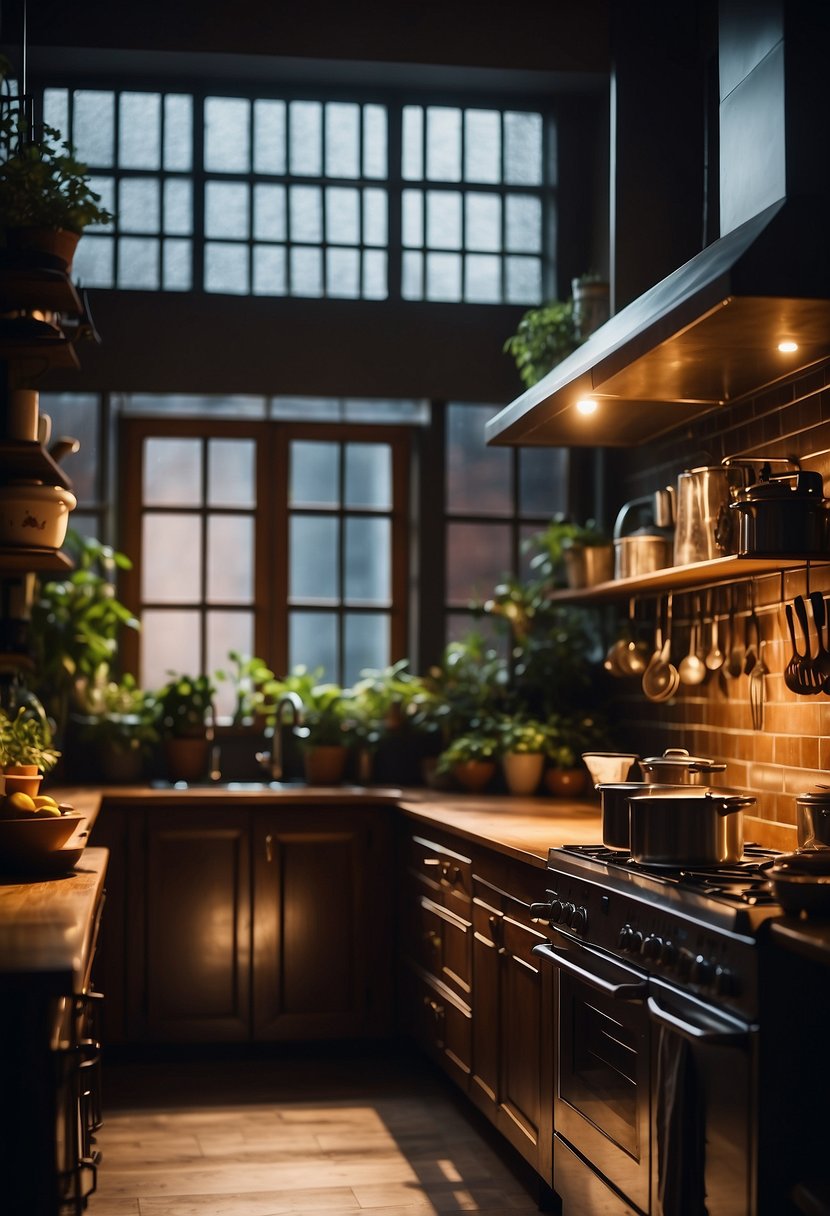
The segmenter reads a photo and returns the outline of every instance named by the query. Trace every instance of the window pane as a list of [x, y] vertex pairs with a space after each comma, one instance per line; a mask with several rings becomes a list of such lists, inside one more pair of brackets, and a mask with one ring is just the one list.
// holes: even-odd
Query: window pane
[[422, 247], [424, 243], [424, 223], [423, 212], [424, 196], [423, 192], [414, 190], [404, 190], [402, 200], [402, 238], [404, 246], [415, 247]]
[[387, 281], [387, 256], [385, 252], [369, 250], [363, 254], [363, 281], [362, 294], [365, 299], [386, 299], [388, 294]]
[[465, 257], [465, 278], [464, 297], [467, 301], [479, 303], [498, 303], [501, 299], [501, 259], [494, 255], [472, 254]]
[[296, 101], [289, 104], [289, 162], [291, 174], [301, 176], [319, 176], [322, 168], [322, 106], [317, 102]]
[[145, 601], [160, 603], [178, 603], [199, 601], [201, 594], [201, 520], [198, 516], [186, 515], [146, 513], [142, 521], [141, 599]]
[[292, 507], [303, 506], [340, 505], [339, 447], [337, 443], [293, 441], [290, 445], [290, 477], [289, 502]]
[[502, 247], [501, 220], [501, 200], [497, 195], [474, 192], [470, 192], [465, 199], [466, 218], [465, 245], [467, 249], [486, 252], [499, 252]]
[[328, 177], [357, 178], [359, 173], [360, 110], [356, 104], [335, 102], [326, 104], [325, 171]]
[[96, 168], [114, 165], [115, 101], [114, 94], [109, 91], [76, 90], [74, 94], [73, 127], [73, 140], [79, 161]]
[[456, 254], [430, 253], [426, 255], [427, 283], [427, 299], [434, 301], [457, 301], [461, 299], [461, 257]]
[[65, 133], [69, 132], [69, 121], [68, 90], [63, 88], [44, 88], [43, 93], [43, 122]]
[[509, 515], [512, 511], [512, 470], [511, 454], [508, 449], [485, 446], [484, 425], [496, 412], [494, 407], [451, 404], [447, 412], [447, 474], [446, 495], [447, 509], [450, 513], [482, 515]]
[[326, 294], [331, 297], [354, 299], [360, 297], [360, 256], [357, 250], [338, 248], [326, 249]]
[[192, 109], [193, 105], [191, 96], [185, 95], [166, 95], [164, 101], [164, 150], [163, 157], [165, 170], [187, 172], [192, 169], [193, 118]]
[[[80, 504], [95, 503], [102, 497], [100, 483], [102, 454], [98, 446], [99, 432], [100, 402], [97, 394], [51, 393], [41, 393], [40, 398], [40, 409], [52, 418], [52, 438], [73, 437], [79, 440], [81, 446], [78, 452], [66, 458], [66, 471], [72, 482], [73, 490]], [[75, 526], [75, 514], [70, 518], [70, 526]]]
[[327, 681], [339, 681], [339, 673], [337, 630], [337, 617], [332, 613], [315, 613], [291, 611], [289, 615], [289, 668], [303, 664], [313, 671], [319, 667], [323, 669], [323, 679]]
[[366, 669], [379, 670], [385, 668], [389, 662], [389, 619], [387, 615], [378, 613], [346, 613], [344, 620], [344, 664], [343, 681], [346, 687], [352, 686], [360, 677], [361, 672]]
[[550, 516], [567, 510], [568, 496], [568, 454], [565, 449], [543, 448], [521, 448], [519, 455], [520, 476], [519, 481], [520, 511], [522, 515]]
[[[208, 671], [227, 670], [229, 652], [233, 650], [246, 655], [253, 655], [253, 614], [245, 611], [213, 611], [206, 613], [206, 663]], [[235, 693], [230, 680], [216, 683], [217, 690], [214, 700], [214, 707], [218, 717], [232, 717], [235, 706]]]
[[508, 303], [538, 303], [541, 298], [542, 287], [541, 258], [510, 256], [505, 259], [506, 285], [506, 299]]
[[265, 185], [259, 184], [254, 186], [254, 225], [253, 232], [255, 240], [276, 241], [284, 241], [286, 237], [286, 194], [285, 187], [280, 185]]
[[540, 185], [542, 181], [542, 115], [532, 113], [506, 112], [504, 118], [505, 160], [505, 181], [509, 183], [528, 185]]
[[469, 110], [465, 112], [465, 168], [464, 177], [466, 181], [484, 183], [499, 183], [501, 179], [501, 137], [500, 114], [495, 111]]
[[160, 188], [158, 180], [147, 178], [126, 178], [121, 180], [119, 187], [118, 222], [120, 231], [138, 233], [158, 233], [161, 226]]
[[124, 237], [118, 240], [118, 287], [125, 288], [152, 290], [158, 289], [160, 281], [160, 242], [156, 239]]
[[422, 299], [424, 294], [423, 285], [423, 255], [419, 253], [405, 252], [403, 256], [402, 269], [402, 295], [403, 299], [418, 300]]
[[326, 240], [331, 243], [354, 245], [358, 244], [360, 239], [360, 213], [359, 194], [356, 188], [332, 187], [326, 190]]
[[385, 107], [377, 105], [365, 105], [363, 109], [363, 175], [369, 179], [384, 179], [387, 175], [387, 116]]
[[157, 93], [143, 93], [123, 92], [119, 101], [119, 165], [128, 168], [155, 169], [160, 168], [161, 156], [161, 96]]
[[345, 484], [344, 505], [349, 508], [365, 508], [392, 509], [392, 479], [391, 450], [388, 445], [376, 443], [347, 443], [345, 451]]
[[422, 180], [424, 176], [423, 143], [423, 109], [419, 106], [405, 106], [403, 110], [402, 123], [402, 177], [406, 180]]
[[253, 252], [254, 283], [253, 290], [256, 295], [285, 295], [287, 288], [286, 263], [285, 248], [256, 246]]
[[220, 238], [249, 239], [249, 188], [246, 183], [207, 181], [205, 188], [205, 233], [207, 237]]
[[542, 212], [541, 201], [537, 198], [518, 195], [508, 195], [506, 199], [506, 248], [512, 252], [540, 253], [542, 244]]
[[188, 235], [192, 233], [193, 223], [192, 183], [189, 179], [174, 178], [165, 180], [163, 193], [164, 201], [164, 215], [163, 228], [165, 233], [173, 235]]
[[363, 240], [366, 245], [385, 246], [388, 241], [388, 230], [387, 197], [386, 192], [379, 189], [369, 188], [363, 191]]
[[89, 287], [109, 287], [113, 286], [114, 266], [114, 240], [110, 237], [86, 235], [79, 245], [73, 261], [73, 275], [81, 285]]
[[391, 595], [390, 550], [390, 522], [388, 518], [347, 518], [345, 522], [345, 599], [349, 602], [359, 602], [386, 605], [390, 603]]
[[321, 602], [337, 602], [339, 598], [338, 573], [338, 546], [339, 520], [332, 516], [293, 516], [290, 521], [290, 554], [289, 595], [292, 600], [309, 600]]
[[289, 196], [291, 241], [318, 243], [322, 240], [322, 192], [318, 186], [291, 186]]
[[251, 603], [253, 598], [254, 537], [253, 520], [250, 516], [236, 515], [229, 516], [213, 515], [208, 518], [207, 529], [207, 602], [240, 603]]
[[493, 588], [511, 567], [510, 531], [508, 524], [450, 524], [447, 528], [447, 566], [446, 571], [447, 603], [462, 606], [473, 600], [483, 600], [491, 594]]
[[461, 249], [461, 194], [455, 191], [449, 192], [427, 191], [427, 245], [432, 248], [445, 249]]
[[[111, 177], [103, 177], [91, 175], [90, 180], [91, 189], [99, 196], [101, 206], [113, 213], [116, 209], [116, 199], [115, 180]], [[90, 224], [84, 233], [114, 231], [112, 222], [105, 224]], [[84, 245], [80, 245], [81, 251]]]
[[430, 106], [427, 110], [426, 161], [428, 179], [436, 181], [459, 181], [461, 177], [461, 111], [455, 108]]
[[201, 506], [203, 497], [201, 462], [202, 443], [200, 439], [178, 438], [147, 438], [144, 445], [142, 501], [149, 506]]
[[145, 610], [142, 615], [142, 634], [140, 684], [144, 689], [157, 689], [167, 682], [170, 671], [191, 675], [200, 674], [201, 625], [199, 615], [197, 611]]
[[174, 290], [187, 291], [192, 288], [192, 245], [189, 240], [173, 239], [166, 239], [163, 243], [162, 255], [163, 279], [163, 286], [165, 290]]
[[249, 287], [248, 254], [248, 246], [214, 243], [205, 243], [205, 289], [209, 292], [221, 292], [233, 294], [247, 294]]
[[250, 103], [245, 99], [233, 98], [207, 97], [204, 105], [205, 127], [204, 167], [207, 172], [247, 172], [250, 167]]
[[303, 296], [318, 297], [323, 294], [322, 263], [321, 250], [309, 247], [293, 247], [290, 252], [291, 294]]
[[254, 171], [263, 174], [284, 175], [286, 167], [285, 142], [285, 103], [281, 101], [267, 100], [254, 101]]
[[255, 462], [256, 446], [255, 441], [247, 439], [209, 439], [208, 444], [208, 504], [213, 507], [254, 507], [256, 503], [256, 475]]

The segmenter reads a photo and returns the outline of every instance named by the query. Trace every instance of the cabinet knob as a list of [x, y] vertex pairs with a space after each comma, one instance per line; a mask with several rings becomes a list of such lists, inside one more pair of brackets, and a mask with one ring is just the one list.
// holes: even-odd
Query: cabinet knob
[[425, 938], [436, 950], [440, 950], [442, 942], [440, 934], [434, 930], [430, 930], [425, 933]]
[[271, 833], [265, 835], [265, 854], [266, 862], [270, 864], [273, 862], [273, 839]]

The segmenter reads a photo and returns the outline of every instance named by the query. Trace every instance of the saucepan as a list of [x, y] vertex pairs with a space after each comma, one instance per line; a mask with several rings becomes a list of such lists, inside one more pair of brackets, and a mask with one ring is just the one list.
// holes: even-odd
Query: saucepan
[[694, 866], [702, 868], [713, 867], [740, 861], [743, 854], [743, 809], [755, 803], [755, 797], [738, 791], [701, 787], [679, 787], [656, 794], [636, 794], [629, 797], [630, 852], [633, 860], [641, 864], [673, 868]]
[[597, 785], [601, 800], [601, 820], [602, 842], [605, 847], [611, 849], [629, 851], [631, 843], [630, 830], [630, 813], [629, 798], [635, 795], [647, 797], [655, 796], [667, 792], [686, 791], [688, 786], [647, 784], [643, 782], [626, 781], [604, 783]]
[[786, 912], [794, 914], [802, 912], [823, 917], [830, 915], [830, 849], [815, 849], [780, 855], [772, 862], [763, 867], [768, 875], [775, 895]]
[[815, 791], [799, 795], [796, 799], [796, 820], [798, 849], [830, 849], [830, 789], [820, 788]]
[[668, 748], [659, 756], [646, 757], [639, 762], [646, 783], [682, 785], [707, 785], [713, 774], [725, 772], [726, 764], [709, 758], [693, 756], [685, 748]]

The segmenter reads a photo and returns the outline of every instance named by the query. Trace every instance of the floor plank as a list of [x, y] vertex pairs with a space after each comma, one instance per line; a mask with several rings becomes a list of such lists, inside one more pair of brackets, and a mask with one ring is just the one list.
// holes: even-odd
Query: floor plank
[[103, 1155], [96, 1194], [89, 1199], [88, 1216], [356, 1216], [443, 1216], [447, 1213], [476, 1212], [491, 1216], [535, 1216], [539, 1208], [488, 1137], [484, 1137], [447, 1082], [422, 1064], [401, 1057], [281, 1055], [266, 1059], [210, 1059], [109, 1062], [105, 1065], [105, 1121], [97, 1140]]

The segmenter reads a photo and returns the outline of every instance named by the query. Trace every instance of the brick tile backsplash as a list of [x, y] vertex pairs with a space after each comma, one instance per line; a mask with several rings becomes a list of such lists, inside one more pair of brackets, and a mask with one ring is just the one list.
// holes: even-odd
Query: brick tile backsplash
[[[615, 707], [619, 744], [647, 756], [677, 745], [726, 762], [723, 784], [751, 791], [758, 799], [750, 820], [753, 838], [778, 848], [795, 847], [795, 797], [823, 779], [830, 782], [830, 695], [799, 696], [786, 688], [782, 673], [792, 651], [783, 604], [814, 589], [830, 595], [830, 552], [827, 565], [800, 566], [728, 587], [716, 588], [705, 602], [721, 617], [721, 649], [726, 649], [724, 637], [731, 596], [735, 599], [738, 636], [742, 638], [745, 619], [753, 602], [758, 613], [766, 668], [763, 730], [753, 731], [746, 675], [730, 680], [721, 672], [710, 674], [703, 685], [682, 688], [671, 702], [656, 704], [646, 701], [636, 680], [622, 681]], [[615, 509], [631, 498], [674, 483], [678, 473], [697, 464], [718, 463], [726, 454], [757, 461], [773, 456], [796, 456], [809, 469], [821, 472], [830, 494], [830, 360], [749, 400], [711, 413], [678, 432], [645, 446], [616, 453], [611, 482], [620, 496]], [[674, 595], [673, 659], [678, 662], [688, 647], [689, 624], [697, 608], [694, 593]]]

